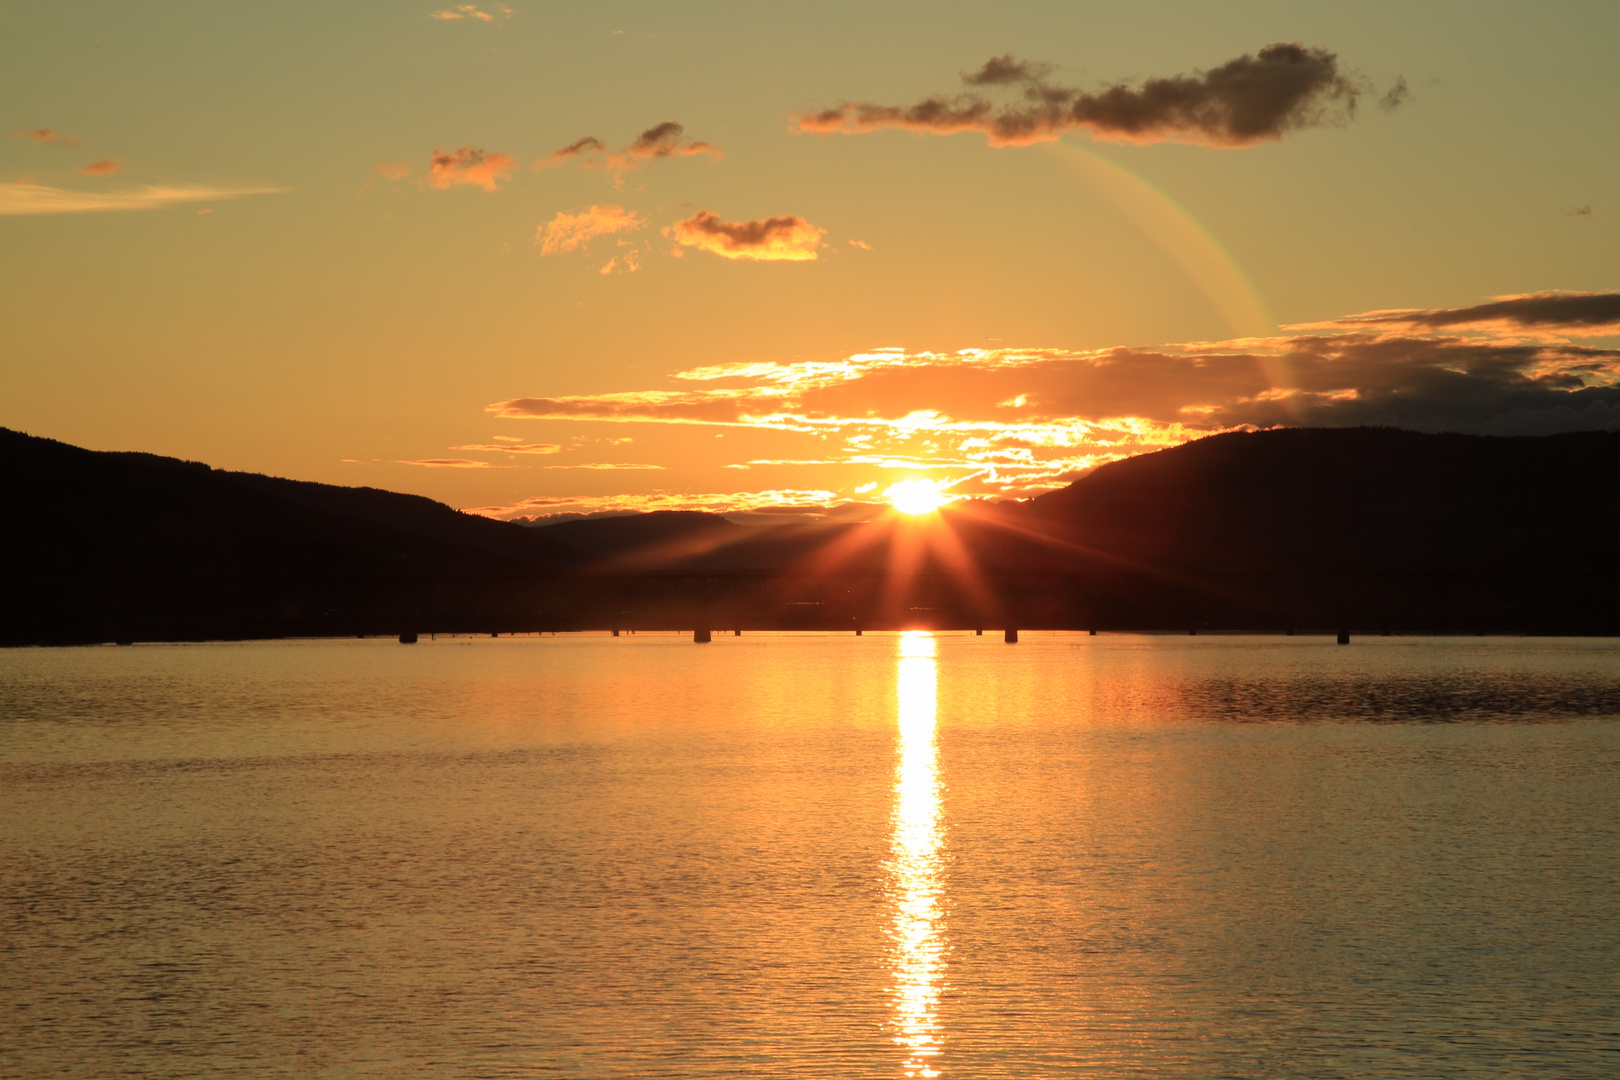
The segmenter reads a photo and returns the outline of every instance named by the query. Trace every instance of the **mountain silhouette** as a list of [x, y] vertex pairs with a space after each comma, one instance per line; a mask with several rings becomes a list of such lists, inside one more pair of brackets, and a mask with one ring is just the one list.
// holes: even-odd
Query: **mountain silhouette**
[[1613, 634], [1620, 626], [1620, 434], [1595, 432], [1538, 437], [1484, 437], [1363, 428], [1231, 432], [1104, 466], [1065, 488], [1022, 503], [961, 503], [931, 523], [898, 518], [787, 525], [738, 525], [717, 514], [674, 512], [591, 518], [537, 527], [486, 520], [416, 496], [279, 479], [144, 454], [93, 452], [0, 428], [0, 644], [601, 628], [834, 628], [900, 626], [1114, 629]]

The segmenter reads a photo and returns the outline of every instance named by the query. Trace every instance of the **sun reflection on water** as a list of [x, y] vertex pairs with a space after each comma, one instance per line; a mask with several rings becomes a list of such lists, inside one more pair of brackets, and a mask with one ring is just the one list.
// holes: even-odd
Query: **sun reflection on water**
[[899, 638], [898, 682], [898, 747], [890, 887], [894, 905], [896, 1042], [906, 1050], [905, 1075], [931, 1078], [940, 1074], [935, 1066], [941, 1047], [937, 1008], [943, 976], [945, 948], [941, 899], [941, 803], [935, 738], [936, 704], [935, 640], [928, 632], [908, 631]]

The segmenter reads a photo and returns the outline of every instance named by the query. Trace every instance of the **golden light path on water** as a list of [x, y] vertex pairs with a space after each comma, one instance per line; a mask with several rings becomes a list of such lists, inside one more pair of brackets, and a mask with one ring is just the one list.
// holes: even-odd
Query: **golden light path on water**
[[895, 906], [893, 936], [895, 944], [895, 1041], [907, 1051], [903, 1070], [907, 1076], [938, 1077], [936, 1065], [942, 1047], [937, 1010], [942, 985], [945, 947], [941, 893], [941, 795], [935, 736], [936, 712], [935, 639], [927, 632], [909, 631], [900, 636], [897, 682], [899, 759], [896, 772], [890, 888]]

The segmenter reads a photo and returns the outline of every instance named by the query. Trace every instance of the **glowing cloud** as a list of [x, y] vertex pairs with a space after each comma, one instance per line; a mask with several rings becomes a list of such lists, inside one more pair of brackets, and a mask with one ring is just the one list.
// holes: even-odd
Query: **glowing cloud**
[[431, 458], [416, 460], [400, 460], [392, 463], [410, 465], [435, 469], [441, 468], [458, 469], [479, 469], [500, 468], [505, 466], [497, 466], [485, 461], [462, 459]]
[[122, 171], [122, 164], [113, 158], [99, 160], [79, 167], [77, 171], [84, 175], [99, 176], [113, 175]]
[[519, 167], [514, 159], [504, 154], [489, 154], [469, 146], [447, 152], [436, 148], [432, 153], [427, 184], [438, 189], [445, 189], [458, 185], [473, 185], [492, 192], [496, 190], [498, 181], [505, 179]]
[[76, 191], [32, 184], [0, 184], [0, 216], [14, 216], [155, 209], [179, 203], [229, 200], [255, 195], [281, 193], [285, 188], [244, 188], [233, 189], [198, 186], [152, 186], [120, 192], [94, 192]]
[[399, 181], [409, 176], [411, 170], [407, 164], [399, 162], [380, 162], [373, 166], [375, 172], [390, 180]]
[[663, 471], [665, 466], [654, 464], [632, 463], [583, 463], [568, 465], [553, 465], [545, 466], [546, 469], [576, 469], [606, 471], [624, 470], [635, 471]]
[[[1413, 333], [1405, 324], [1495, 326], [1515, 298], [1469, 308], [1402, 312], [1399, 331], [1372, 326], [1156, 348], [1085, 351], [992, 349], [933, 354], [884, 349], [835, 360], [711, 365], [672, 374], [672, 386], [590, 395], [518, 398], [488, 406], [496, 417], [557, 422], [678, 425], [775, 431], [812, 440], [803, 452], [722, 465], [733, 469], [836, 468], [866, 484], [874, 470], [943, 473], [936, 483], [956, 494], [1026, 495], [1050, 489], [1108, 461], [1224, 430], [1285, 425], [1388, 425], [1420, 430], [1522, 435], [1620, 427], [1620, 351], [1549, 341]], [[1518, 319], [1596, 334], [1609, 332], [1610, 294], [1534, 294], [1536, 302], [1509, 308]]]
[[[429, 18], [442, 21], [448, 21], [468, 19], [488, 23], [495, 21], [498, 15], [484, 11], [472, 4], [461, 4], [452, 9], [435, 10], [429, 13]], [[499, 13], [499, 17], [509, 18], [514, 14], [511, 8], [497, 5], [494, 10]]]
[[983, 133], [994, 146], [1024, 145], [1057, 139], [1070, 130], [1085, 130], [1097, 139], [1136, 143], [1175, 141], [1234, 148], [1280, 137], [1292, 130], [1348, 120], [1364, 87], [1341, 70], [1333, 51], [1279, 42], [1204, 72], [1146, 79], [1139, 87], [1120, 82], [1092, 93], [1048, 82], [1049, 67], [1004, 56], [990, 59], [977, 71], [962, 77], [966, 86], [1017, 90], [1015, 99], [999, 104], [977, 92], [932, 96], [908, 107], [850, 102], [794, 118], [800, 131], [858, 133], [890, 128], [930, 134]]
[[816, 261], [826, 231], [797, 216], [783, 216], [744, 222], [726, 222], [710, 211], [703, 210], [688, 219], [675, 223], [667, 232], [677, 243], [728, 258], [765, 261]]
[[548, 223], [539, 227], [536, 234], [536, 242], [543, 256], [583, 249], [595, 237], [633, 231], [644, 227], [648, 223], [636, 213], [616, 204], [593, 205], [585, 210], [572, 214], [560, 212]]
[[497, 443], [493, 444], [473, 444], [450, 447], [451, 450], [474, 452], [498, 452], [510, 454], [547, 455], [559, 453], [561, 449], [560, 444], [544, 443]]
[[776, 489], [761, 491], [719, 493], [677, 493], [662, 491], [644, 493], [585, 496], [534, 496], [511, 504], [470, 508], [465, 512], [502, 519], [531, 520], [588, 514], [633, 513], [667, 510], [700, 510], [721, 513], [755, 513], [783, 510], [822, 512], [838, 500], [838, 494], [830, 490]]

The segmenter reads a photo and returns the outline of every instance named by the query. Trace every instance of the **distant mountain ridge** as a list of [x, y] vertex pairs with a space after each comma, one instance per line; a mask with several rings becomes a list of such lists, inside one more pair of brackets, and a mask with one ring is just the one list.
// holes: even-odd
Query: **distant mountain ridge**
[[214, 470], [205, 465], [147, 454], [94, 452], [0, 428], [1, 590], [0, 642], [229, 638], [297, 633], [380, 632], [424, 618], [522, 619], [536, 583], [578, 558], [574, 553], [530, 529], [469, 515], [422, 497]]
[[1361, 428], [1232, 432], [1111, 464], [1060, 490], [1020, 504], [974, 504], [945, 514], [948, 535], [900, 520], [743, 527], [715, 514], [664, 512], [527, 527], [479, 518], [417, 496], [232, 473], [148, 454], [94, 452], [0, 428], [0, 644], [378, 633], [598, 628], [996, 626], [1126, 629], [1333, 629], [1466, 632], [1616, 633], [1620, 621], [1620, 432], [1504, 438]]

